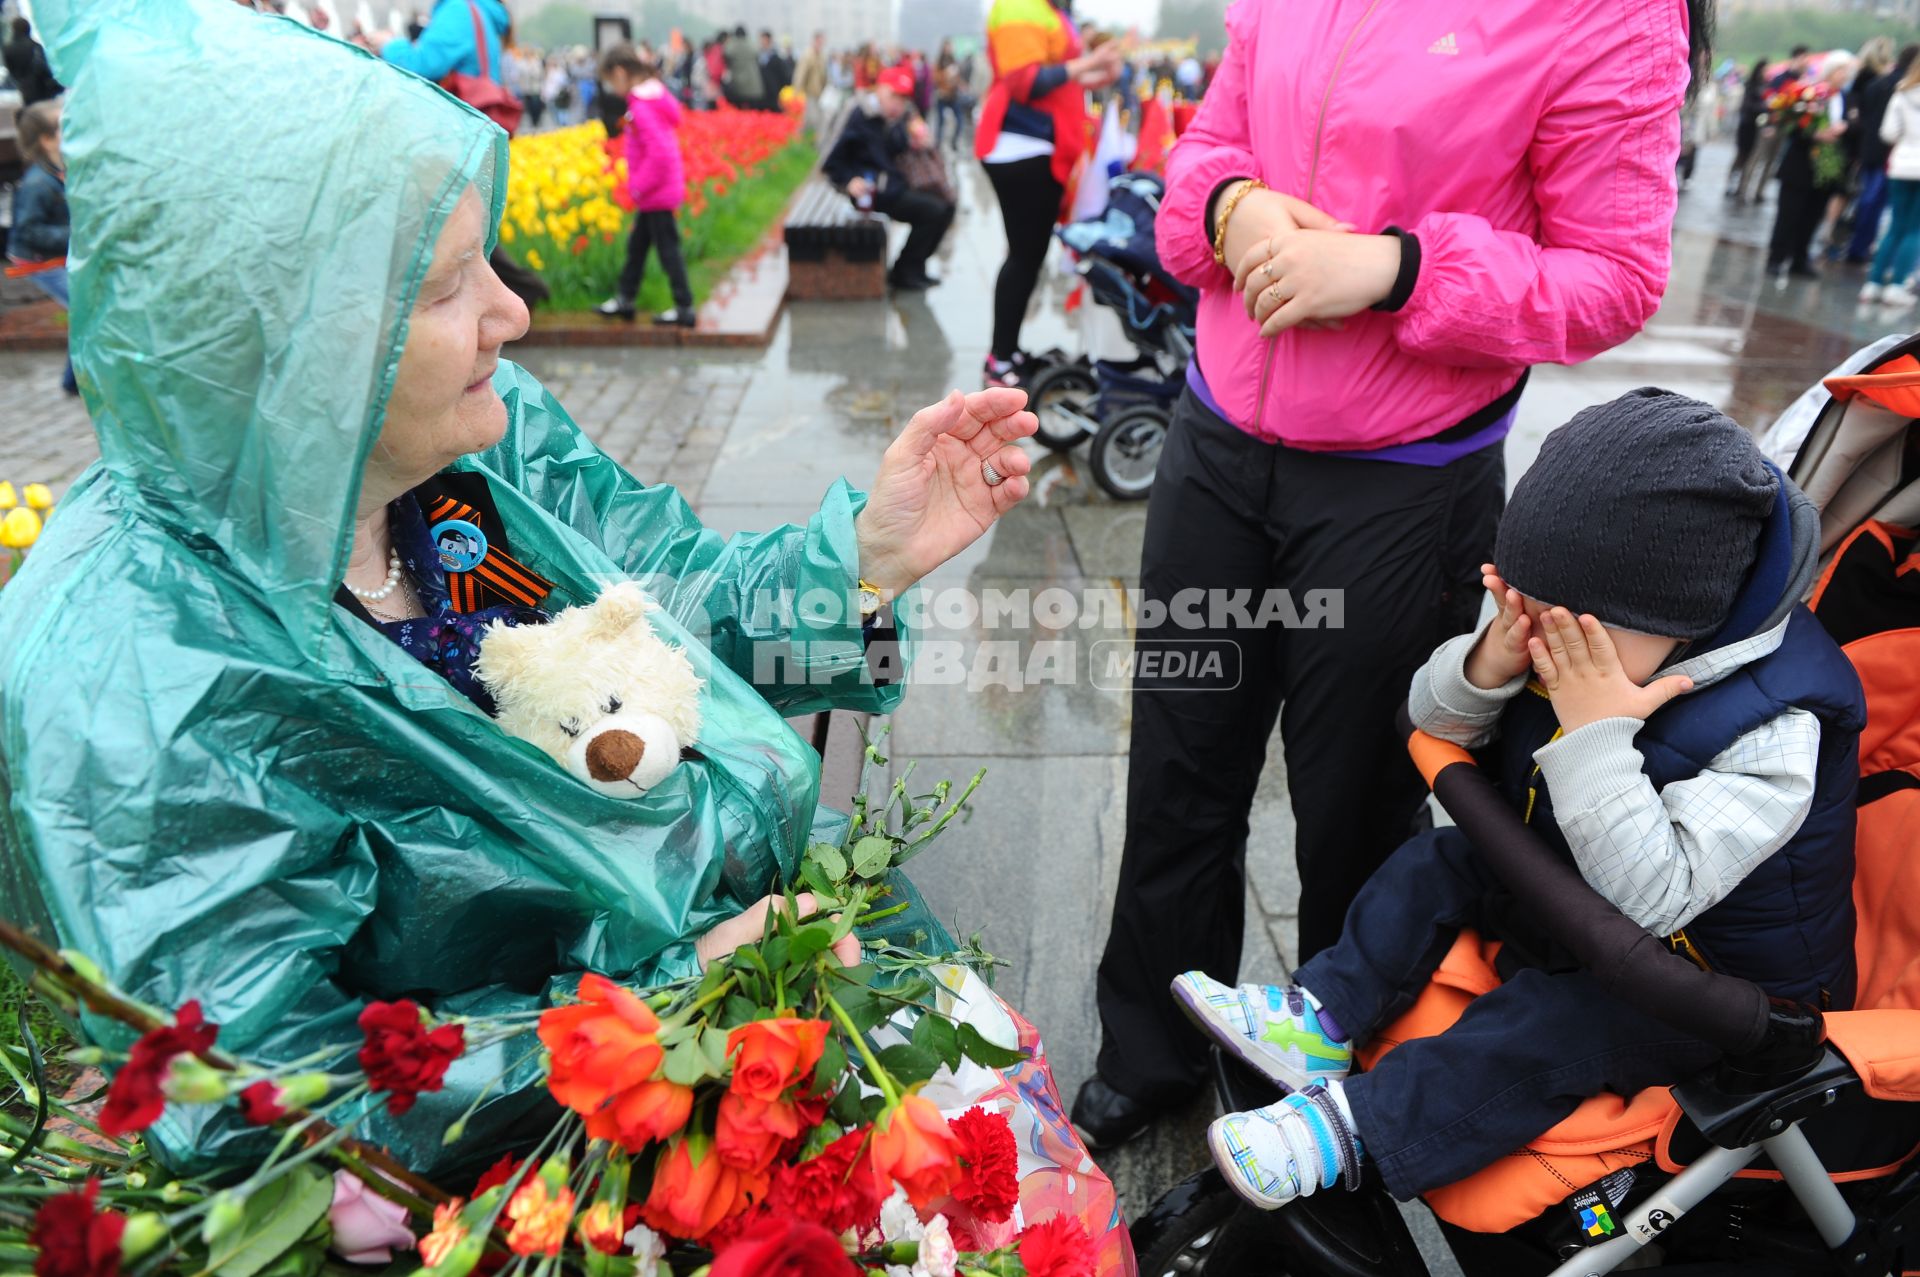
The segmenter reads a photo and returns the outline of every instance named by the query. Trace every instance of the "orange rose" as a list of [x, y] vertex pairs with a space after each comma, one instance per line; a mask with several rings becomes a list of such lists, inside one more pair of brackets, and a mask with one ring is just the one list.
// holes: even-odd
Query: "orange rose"
[[803, 1120], [799, 1105], [787, 1099], [764, 1103], [745, 1098], [730, 1091], [722, 1096], [718, 1108], [714, 1148], [727, 1165], [743, 1170], [758, 1171], [767, 1169], [785, 1143], [802, 1133], [810, 1125]]
[[609, 1200], [597, 1201], [581, 1216], [577, 1231], [583, 1246], [610, 1255], [620, 1254], [624, 1249], [624, 1237], [627, 1230], [621, 1224], [621, 1218]]
[[892, 1109], [883, 1111], [875, 1123], [870, 1155], [875, 1173], [898, 1183], [917, 1207], [951, 1192], [961, 1178], [957, 1142], [936, 1105], [919, 1095], [907, 1095]]
[[693, 1101], [692, 1088], [657, 1078], [615, 1094], [608, 1106], [587, 1116], [585, 1124], [589, 1137], [616, 1142], [628, 1152], [637, 1152], [648, 1143], [663, 1141], [683, 1129], [690, 1115]]
[[431, 1268], [439, 1266], [456, 1245], [467, 1236], [468, 1231], [460, 1222], [460, 1215], [464, 1202], [457, 1198], [435, 1208], [432, 1231], [418, 1241], [418, 1251], [425, 1266]]
[[642, 1219], [656, 1231], [692, 1241], [701, 1240], [718, 1225], [763, 1197], [769, 1180], [766, 1174], [742, 1171], [726, 1165], [711, 1146], [710, 1138], [690, 1136], [674, 1140], [658, 1161], [650, 1194], [642, 1210]]
[[567, 1227], [573, 1216], [575, 1198], [572, 1189], [563, 1185], [556, 1195], [551, 1195], [543, 1181], [536, 1176], [526, 1180], [508, 1203], [506, 1213], [514, 1222], [508, 1236], [508, 1247], [517, 1255], [541, 1254], [557, 1255], [564, 1243]]
[[736, 1058], [731, 1090], [744, 1098], [764, 1102], [776, 1101], [795, 1081], [810, 1077], [823, 1052], [829, 1028], [827, 1022], [786, 1017], [752, 1022], [735, 1028], [728, 1036], [728, 1054]]
[[552, 1056], [548, 1088], [559, 1102], [586, 1118], [590, 1136], [618, 1141], [629, 1153], [680, 1130], [691, 1110], [691, 1090], [656, 1078], [665, 1056], [657, 1037], [660, 1022], [650, 1008], [632, 992], [591, 972], [580, 980], [578, 1004], [549, 1009], [541, 1014], [537, 1034]]

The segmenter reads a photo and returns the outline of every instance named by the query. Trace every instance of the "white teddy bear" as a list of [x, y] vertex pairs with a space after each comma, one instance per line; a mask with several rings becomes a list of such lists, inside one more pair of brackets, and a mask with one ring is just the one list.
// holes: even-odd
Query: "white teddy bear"
[[681, 758], [682, 747], [693, 745], [699, 729], [700, 680], [684, 652], [657, 637], [645, 616], [657, 606], [634, 582], [623, 582], [608, 587], [593, 603], [562, 610], [548, 624], [511, 627], [496, 623], [484, 634], [474, 672], [497, 701], [496, 718], [503, 730], [538, 747], [599, 792], [615, 797], [638, 797], [661, 782]]

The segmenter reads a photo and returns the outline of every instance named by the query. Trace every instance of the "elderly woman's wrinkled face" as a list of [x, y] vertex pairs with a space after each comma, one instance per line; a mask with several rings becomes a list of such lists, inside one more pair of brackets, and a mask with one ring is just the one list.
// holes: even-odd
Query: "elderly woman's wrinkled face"
[[470, 189], [444, 225], [415, 305], [382, 432], [368, 460], [362, 507], [382, 506], [442, 470], [459, 457], [491, 446], [503, 438], [507, 410], [491, 383], [502, 345], [524, 334], [530, 321], [525, 304], [500, 281], [485, 256], [486, 206]]

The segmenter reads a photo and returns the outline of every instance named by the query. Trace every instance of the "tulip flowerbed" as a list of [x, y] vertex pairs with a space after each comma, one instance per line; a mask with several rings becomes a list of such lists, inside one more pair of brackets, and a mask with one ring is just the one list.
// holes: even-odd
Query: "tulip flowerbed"
[[[632, 215], [626, 204], [626, 164], [619, 140], [609, 140], [598, 121], [512, 140], [509, 186], [499, 237], [508, 254], [542, 275], [552, 291], [551, 308], [561, 312], [592, 309], [612, 294], [624, 260]], [[678, 136], [689, 195], [677, 218], [695, 302], [702, 301], [735, 260], [759, 241], [816, 162], [813, 149], [800, 139], [800, 113], [723, 110], [684, 113]], [[672, 299], [655, 257], [650, 259], [638, 304], [643, 313], [668, 309]]]

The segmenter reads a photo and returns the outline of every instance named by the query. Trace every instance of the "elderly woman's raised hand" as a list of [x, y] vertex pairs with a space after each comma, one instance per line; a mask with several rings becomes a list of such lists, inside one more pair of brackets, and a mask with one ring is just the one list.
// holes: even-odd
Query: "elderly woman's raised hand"
[[856, 525], [862, 578], [892, 597], [974, 542], [1004, 513], [1028, 494], [1031, 460], [1016, 442], [1037, 429], [1037, 417], [1024, 409], [1026, 394], [1018, 389], [995, 388], [968, 394], [955, 390], [945, 399], [918, 412], [888, 448]]

